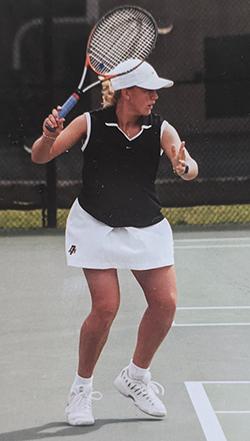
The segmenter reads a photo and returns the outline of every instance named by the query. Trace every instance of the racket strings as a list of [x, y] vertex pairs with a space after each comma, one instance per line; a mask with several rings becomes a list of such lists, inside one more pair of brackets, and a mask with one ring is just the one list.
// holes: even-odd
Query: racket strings
[[[96, 63], [96, 67], [98, 67], [100, 63], [103, 63], [103, 70], [109, 71], [122, 61], [128, 58], [145, 58], [138, 50], [138, 38], [137, 31], [132, 33], [130, 28], [126, 29], [122, 35], [116, 35], [114, 39], [110, 42], [107, 48], [107, 41], [103, 41], [99, 43], [97, 47], [93, 47], [92, 56], [92, 62]], [[125, 48], [124, 40], [127, 43]], [[145, 44], [143, 48], [145, 51]], [[144, 44], [143, 42], [140, 44]]]
[[144, 35], [144, 30], [138, 29], [138, 26], [132, 27], [130, 23], [129, 27], [126, 27], [122, 33], [114, 33], [112, 37], [108, 40], [102, 40], [93, 45], [90, 52], [91, 64], [96, 68], [101, 65], [103, 70], [109, 71], [122, 61], [128, 58], [132, 58], [145, 59], [151, 51], [152, 44]]
[[131, 8], [127, 8], [116, 11], [103, 18], [94, 31], [88, 48], [88, 52], [92, 68], [101, 75], [109, 72], [121, 62], [129, 58], [144, 60], [150, 53], [155, 43], [157, 36], [157, 28], [152, 18], [139, 9]]
[[124, 22], [122, 26], [114, 28], [110, 28], [104, 29], [100, 36], [96, 35], [96, 41], [93, 40], [93, 45], [94, 43], [97, 50], [99, 43], [108, 47], [112, 50], [114, 44], [116, 51], [119, 47], [121, 53], [130, 47], [130, 41], [138, 37], [138, 44], [137, 48], [132, 50], [139, 53], [142, 52], [147, 52], [151, 49], [155, 36], [154, 29], [152, 33], [152, 27], [145, 26], [145, 22], [140, 22], [133, 20], [129, 20], [131, 21]]

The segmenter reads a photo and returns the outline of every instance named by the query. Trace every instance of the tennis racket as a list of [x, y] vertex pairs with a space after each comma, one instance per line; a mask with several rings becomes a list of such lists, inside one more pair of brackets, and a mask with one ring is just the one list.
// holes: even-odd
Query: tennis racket
[[[87, 44], [85, 64], [80, 82], [77, 88], [62, 106], [58, 115], [64, 118], [75, 106], [78, 102], [82, 94], [104, 81], [127, 73], [137, 68], [149, 55], [153, 49], [157, 40], [158, 30], [155, 20], [149, 12], [137, 6], [122, 6], [112, 10], [107, 13], [99, 20], [90, 33]], [[122, 72], [117, 75], [111, 73], [114, 68], [123, 61], [131, 58], [139, 61], [132, 69]], [[102, 78], [84, 88], [85, 77], [89, 68]]]

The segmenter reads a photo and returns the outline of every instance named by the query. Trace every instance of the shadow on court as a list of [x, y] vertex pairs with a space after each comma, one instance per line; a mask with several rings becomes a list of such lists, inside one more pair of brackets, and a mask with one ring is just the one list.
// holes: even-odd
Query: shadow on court
[[95, 425], [91, 426], [87, 426], [71, 427], [67, 423], [63, 422], [53, 422], [43, 425], [29, 428], [21, 430], [13, 431], [0, 434], [0, 441], [19, 441], [40, 440], [48, 438], [57, 438], [61, 439], [62, 437], [83, 435], [89, 433], [94, 432], [102, 428], [103, 426], [124, 423], [128, 424], [135, 423], [147, 423], [158, 422], [159, 425], [159, 420], [150, 418], [134, 418], [114, 419], [102, 419], [96, 420]]

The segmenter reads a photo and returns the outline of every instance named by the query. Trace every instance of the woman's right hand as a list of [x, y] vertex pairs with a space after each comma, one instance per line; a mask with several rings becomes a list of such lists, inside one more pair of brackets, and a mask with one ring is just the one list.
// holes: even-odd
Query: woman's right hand
[[[45, 119], [43, 123], [43, 133], [47, 136], [53, 137], [56, 138], [61, 132], [64, 128], [63, 123], [64, 125], [65, 118], [60, 118], [59, 113], [61, 107], [59, 106], [56, 107], [58, 108], [54, 108], [51, 113]], [[50, 128], [52, 129], [50, 131], [49, 127]]]

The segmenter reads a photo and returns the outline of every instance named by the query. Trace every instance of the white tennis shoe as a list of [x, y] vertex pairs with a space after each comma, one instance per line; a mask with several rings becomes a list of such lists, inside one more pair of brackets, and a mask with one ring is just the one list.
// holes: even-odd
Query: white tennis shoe
[[92, 385], [80, 385], [72, 387], [69, 395], [68, 400], [65, 411], [65, 413], [68, 423], [73, 426], [88, 425], [94, 425], [95, 421], [92, 410], [92, 400], [99, 400], [102, 398], [102, 394], [99, 392], [92, 392]]
[[128, 372], [128, 367], [125, 367], [120, 373], [114, 382], [115, 386], [121, 394], [132, 399], [134, 403], [139, 409], [145, 413], [155, 417], [165, 417], [167, 413], [166, 409], [164, 405], [157, 395], [159, 394], [164, 395], [164, 389], [162, 385], [154, 381], [151, 381], [151, 374], [148, 370], [143, 379], [144, 380], [136, 380], [129, 377]]

